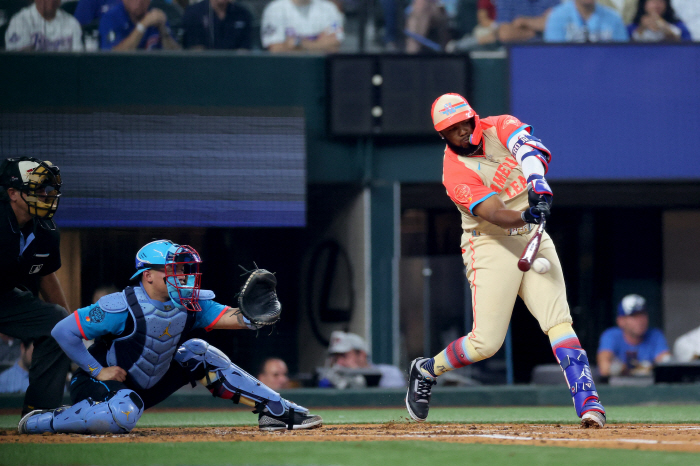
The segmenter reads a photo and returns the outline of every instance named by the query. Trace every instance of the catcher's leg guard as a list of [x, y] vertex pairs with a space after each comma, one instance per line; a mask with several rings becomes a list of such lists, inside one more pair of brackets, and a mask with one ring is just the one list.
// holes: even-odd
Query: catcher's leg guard
[[205, 385], [214, 396], [226, 399], [230, 399], [235, 403], [239, 403], [242, 398], [250, 400], [256, 405], [257, 411], [266, 408], [274, 415], [279, 416], [285, 413], [289, 408], [297, 412], [308, 413], [308, 409], [304, 408], [286, 400], [277, 393], [231, 362], [229, 358], [219, 350], [200, 339], [190, 339], [178, 348], [174, 358], [181, 366], [194, 370], [202, 363], [208, 372]]
[[602, 415], [602, 424], [600, 427], [604, 426], [605, 411], [599, 399], [592, 377], [586, 352], [582, 349], [578, 349], [563, 347], [555, 348], [555, 354], [561, 367], [573, 398], [573, 402], [578, 416], [583, 417], [589, 412], [596, 412]]
[[95, 402], [88, 398], [69, 407], [63, 407], [53, 410], [31, 412], [21, 420], [18, 428], [20, 433], [36, 434], [45, 432], [64, 433], [117, 434], [130, 432], [136, 424], [143, 413], [144, 404], [138, 394], [131, 390], [123, 389], [115, 393], [109, 400], [102, 402]]

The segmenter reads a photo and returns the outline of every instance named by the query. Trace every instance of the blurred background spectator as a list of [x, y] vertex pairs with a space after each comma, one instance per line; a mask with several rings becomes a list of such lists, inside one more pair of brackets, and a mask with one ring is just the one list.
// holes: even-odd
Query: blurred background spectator
[[22, 393], [26, 392], [29, 382], [29, 369], [31, 363], [34, 346], [32, 339], [22, 341], [19, 345], [20, 354], [11, 367], [0, 373], [0, 393]]
[[679, 20], [672, 6], [670, 5], [669, 0], [639, 0], [638, 7], [632, 23], [627, 27], [632, 40], [640, 42], [671, 42], [688, 41], [692, 40], [689, 31], [683, 22]]
[[541, 40], [547, 19], [552, 9], [561, 3], [561, 0], [497, 0], [495, 4], [496, 10], [496, 20], [498, 23], [498, 40], [504, 43], [516, 42], [535, 41]]
[[385, 388], [405, 387], [407, 376], [397, 367], [386, 364], [374, 364], [370, 362], [367, 351], [367, 346], [363, 338], [356, 334], [339, 331], [332, 331], [328, 351], [331, 366], [323, 369], [319, 383], [319, 387], [350, 388], [357, 388], [373, 385], [372, 376], [378, 376], [378, 386]]
[[[465, 52], [482, 46], [499, 45], [497, 34], [498, 24], [496, 21], [496, 9], [491, 0], [478, 0], [476, 11], [476, 24], [470, 32], [464, 35], [458, 40], [449, 42], [446, 48], [446, 52]], [[459, 27], [456, 31], [461, 32]], [[465, 4], [461, 1], [460, 5]]]
[[678, 337], [675, 342], [673, 348], [673, 359], [678, 362], [691, 362], [700, 359], [700, 326]]
[[408, 17], [406, 23], [406, 52], [412, 54], [427, 50], [442, 51], [450, 39], [450, 19], [443, 3], [441, 0], [413, 0], [408, 10]]
[[616, 322], [617, 326], [605, 330], [601, 336], [597, 356], [598, 370], [604, 381], [611, 376], [645, 376], [650, 375], [655, 363], [663, 362], [670, 359], [670, 353], [664, 336], [661, 330], [655, 328], [649, 329], [649, 319], [646, 307], [646, 299], [636, 294], [631, 294], [624, 297], [618, 306]]
[[274, 0], [264, 9], [261, 27], [261, 34], [262, 46], [272, 52], [312, 51], [325, 52], [336, 52], [344, 38], [343, 25], [343, 16], [334, 3], [328, 0]]
[[213, 49], [252, 49], [252, 31], [253, 17], [249, 10], [234, 1], [228, 0], [203, 0], [188, 7], [185, 12], [183, 22], [184, 31], [183, 42], [183, 48], [196, 50]]
[[625, 25], [631, 24], [633, 20], [637, 10], [638, 4], [638, 0], [598, 0], [599, 4], [613, 9], [619, 13], [622, 18]]
[[547, 20], [544, 35], [545, 42], [624, 42], [629, 40], [627, 30], [619, 13], [611, 8], [600, 5], [596, 0], [569, 0], [553, 9]]
[[113, 5], [119, 2], [119, 0], [79, 0], [74, 11], [74, 16], [82, 26], [87, 26], [93, 24], [98, 24], [103, 14], [107, 12], [111, 7]]
[[260, 381], [272, 389], [278, 391], [291, 388], [288, 376], [288, 369], [286, 364], [281, 358], [271, 357], [263, 361], [257, 377]]
[[102, 16], [99, 26], [101, 49], [106, 50], [128, 51], [140, 49], [150, 50], [163, 48], [173, 50], [181, 48], [171, 35], [165, 13], [160, 9], [151, 7], [150, 0], [120, 0], [115, 4]]
[[671, 0], [671, 3], [678, 17], [686, 26], [689, 30], [694, 41], [700, 41], [700, 1], [696, 0]]
[[19, 356], [20, 354], [20, 341], [6, 335], [0, 333], [0, 371], [1, 371], [12, 366]]
[[61, 0], [36, 0], [33, 4], [22, 9], [13, 16], [5, 33], [5, 46], [7, 50], [18, 51], [83, 51], [82, 30], [77, 20], [72, 16], [59, 8]]

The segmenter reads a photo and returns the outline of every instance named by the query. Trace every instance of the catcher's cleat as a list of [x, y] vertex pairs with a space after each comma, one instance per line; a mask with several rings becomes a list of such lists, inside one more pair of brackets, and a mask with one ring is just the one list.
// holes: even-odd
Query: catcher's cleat
[[603, 428], [606, 423], [606, 416], [604, 408], [600, 402], [596, 400], [592, 400], [585, 403], [583, 408], [584, 412], [581, 417], [581, 424], [582, 428]]
[[271, 413], [265, 408], [259, 415], [259, 429], [265, 431], [294, 430], [315, 428], [322, 426], [322, 418], [317, 415], [310, 414], [306, 412], [297, 411], [293, 409], [287, 409], [283, 415], [276, 416]]
[[[22, 417], [18, 425], [18, 434], [29, 434], [36, 433], [53, 432], [51, 425], [53, 415], [49, 416], [45, 416], [40, 419], [37, 417], [45, 413], [53, 413], [54, 410], [50, 409], [38, 409], [30, 412]], [[32, 430], [28, 426], [30, 419], [31, 418]]]
[[405, 401], [407, 409], [412, 419], [419, 422], [425, 421], [428, 415], [432, 386], [437, 383], [436, 379], [427, 375], [421, 371], [421, 367], [424, 362], [428, 360], [427, 358], [418, 358], [412, 361], [409, 373], [408, 388]]

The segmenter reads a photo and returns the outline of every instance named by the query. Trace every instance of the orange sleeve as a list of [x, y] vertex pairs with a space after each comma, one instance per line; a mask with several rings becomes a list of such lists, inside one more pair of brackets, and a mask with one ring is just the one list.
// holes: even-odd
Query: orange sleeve
[[529, 125], [523, 123], [516, 117], [509, 115], [501, 115], [496, 117], [489, 117], [484, 119], [485, 124], [484, 129], [488, 127], [495, 127], [500, 142], [507, 148], [510, 136], [522, 129], [524, 129], [531, 133], [533, 128]]
[[456, 203], [467, 207], [472, 215], [474, 207], [496, 193], [484, 185], [478, 174], [472, 170], [468, 168], [457, 159], [446, 155], [443, 170], [443, 183], [447, 191], [448, 196]]

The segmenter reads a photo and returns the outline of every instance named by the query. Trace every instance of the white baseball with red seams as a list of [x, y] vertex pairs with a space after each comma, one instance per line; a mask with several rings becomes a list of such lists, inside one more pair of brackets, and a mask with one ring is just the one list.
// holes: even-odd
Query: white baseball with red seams
[[543, 274], [549, 271], [551, 267], [551, 263], [545, 258], [537, 258], [533, 263], [531, 269], [537, 273], [542, 274]]

